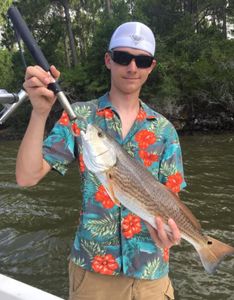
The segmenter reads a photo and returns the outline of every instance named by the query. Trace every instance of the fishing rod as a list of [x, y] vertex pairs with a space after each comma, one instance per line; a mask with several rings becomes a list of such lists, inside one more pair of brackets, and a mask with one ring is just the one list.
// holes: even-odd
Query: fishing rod
[[[53, 77], [50, 72], [50, 66], [44, 55], [31, 33], [27, 25], [21, 15], [18, 9], [13, 5], [8, 9], [8, 16], [11, 21], [13, 25], [14, 29], [24, 42], [35, 61], [40, 66]], [[27, 93], [22, 89], [16, 96], [15, 94], [7, 95], [6, 91], [2, 93], [2, 98], [6, 99], [1, 101], [1, 95], [0, 98], [0, 103], [3, 103], [3, 101], [8, 101], [8, 104], [5, 104], [2, 112], [0, 113], [0, 123], [2, 119], [4, 122], [27, 97]], [[48, 88], [54, 92], [63, 108], [67, 113], [70, 121], [76, 120], [76, 116], [74, 111], [71, 106], [65, 94], [56, 80], [54, 78], [54, 81], [48, 85]], [[10, 103], [12, 97], [19, 104], [17, 105], [13, 104], [9, 106], [9, 101]], [[5, 115], [4, 119], [1, 115]]]

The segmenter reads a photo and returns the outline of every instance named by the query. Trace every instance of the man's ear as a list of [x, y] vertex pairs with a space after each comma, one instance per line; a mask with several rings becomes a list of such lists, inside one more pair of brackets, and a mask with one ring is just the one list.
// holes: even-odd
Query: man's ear
[[108, 70], [109, 69], [110, 71], [111, 65], [111, 58], [109, 53], [107, 52], [106, 51], [104, 58], [105, 64]]
[[156, 66], [157, 64], [157, 63], [155, 59], [154, 59], [151, 65], [148, 69], [147, 72], [148, 70], [148, 77]]
[[158, 62], [154, 59], [152, 63], [150, 73], [152, 72], [155, 67], [156, 69], [157, 63]]

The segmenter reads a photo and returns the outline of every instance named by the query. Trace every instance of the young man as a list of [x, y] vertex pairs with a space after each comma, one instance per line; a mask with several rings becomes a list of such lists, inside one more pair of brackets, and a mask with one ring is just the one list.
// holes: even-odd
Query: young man
[[[128, 22], [119, 26], [112, 35], [108, 51], [105, 55], [105, 64], [111, 75], [111, 86], [110, 91], [98, 99], [87, 102], [76, 103], [72, 106], [76, 114], [81, 117], [72, 126], [65, 112], [43, 143], [45, 123], [56, 97], [46, 86], [52, 81], [49, 75], [38, 66], [27, 68], [24, 87], [29, 95], [33, 108], [29, 124], [18, 153], [16, 168], [17, 183], [22, 186], [31, 186], [37, 184], [51, 169], [55, 169], [63, 175], [66, 171], [68, 164], [76, 158], [79, 162], [82, 181], [83, 201], [80, 221], [73, 246], [69, 268], [70, 286], [70, 300], [108, 300], [129, 300], [174, 299], [173, 290], [168, 275], [169, 248], [180, 242], [180, 233], [172, 218], [168, 222], [172, 232], [172, 237], [167, 236], [161, 218], [156, 218], [157, 231], [150, 226], [145, 224], [140, 218], [123, 207], [116, 206], [112, 201], [101, 184], [86, 168], [83, 162], [80, 134], [80, 129], [84, 130], [88, 123], [95, 123], [114, 137], [129, 153], [142, 163], [159, 180], [175, 192], [179, 192], [185, 185], [183, 174], [181, 154], [178, 137], [174, 128], [165, 118], [151, 109], [139, 99], [141, 88], [156, 65], [154, 57], [155, 49], [155, 40], [152, 31], [142, 23], [136, 22]], [[55, 67], [51, 67], [51, 72], [56, 79], [60, 76]]]

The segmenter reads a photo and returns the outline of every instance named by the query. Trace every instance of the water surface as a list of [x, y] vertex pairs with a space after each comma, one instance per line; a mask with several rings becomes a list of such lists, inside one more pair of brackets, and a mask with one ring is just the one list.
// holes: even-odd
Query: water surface
[[[0, 272], [57, 295], [66, 299], [68, 293], [67, 260], [77, 224], [81, 197], [79, 183], [79, 176], [74, 162], [64, 178], [55, 172], [51, 172], [40, 184], [32, 188], [20, 188], [16, 185], [14, 173], [18, 142], [0, 142]], [[184, 202], [188, 205], [199, 220], [205, 232], [227, 243], [234, 245], [234, 220], [233, 216], [234, 198], [234, 135], [230, 134], [223, 135], [198, 135], [181, 137], [187, 185], [186, 190], [181, 195]], [[234, 300], [234, 257], [226, 258], [215, 275], [206, 274], [194, 249], [189, 243], [183, 242], [181, 246], [175, 247], [171, 250], [171, 270], [170, 274], [176, 291], [176, 300]]]

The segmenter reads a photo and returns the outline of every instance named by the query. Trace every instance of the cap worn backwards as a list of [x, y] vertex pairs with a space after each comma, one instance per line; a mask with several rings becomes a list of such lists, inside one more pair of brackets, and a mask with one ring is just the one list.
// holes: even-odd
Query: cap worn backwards
[[153, 56], [154, 56], [156, 45], [154, 35], [150, 28], [145, 25], [145, 24], [138, 22], [126, 22], [128, 23], [124, 23], [117, 28], [114, 32], [111, 38], [109, 46], [109, 50], [111, 50], [118, 47], [127, 47], [146, 51], [152, 55]]

